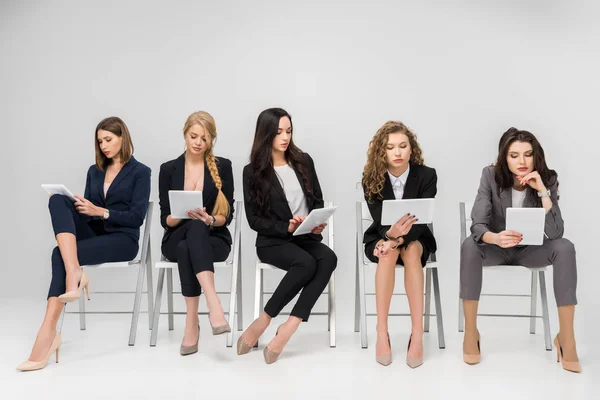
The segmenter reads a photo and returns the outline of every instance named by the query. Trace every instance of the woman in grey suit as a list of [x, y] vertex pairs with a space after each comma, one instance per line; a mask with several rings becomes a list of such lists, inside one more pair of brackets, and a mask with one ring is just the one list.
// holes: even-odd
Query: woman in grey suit
[[[564, 369], [575, 372], [581, 371], [577, 354], [573, 327], [576, 298], [577, 270], [574, 244], [563, 237], [564, 224], [558, 202], [559, 198], [557, 173], [547, 167], [543, 149], [533, 134], [510, 127], [500, 140], [497, 164], [483, 168], [480, 184], [472, 212], [471, 236], [464, 241], [461, 248], [460, 273], [460, 296], [463, 301], [465, 324], [463, 347], [463, 359], [468, 364], [478, 364], [481, 358], [480, 337], [476, 324], [479, 297], [481, 292], [482, 266], [516, 264], [532, 268], [553, 264], [554, 295], [558, 308], [560, 330], [554, 341]], [[546, 210], [544, 243], [539, 246], [529, 246], [519, 245], [523, 236], [517, 232], [505, 230], [506, 207], [542, 207]]]

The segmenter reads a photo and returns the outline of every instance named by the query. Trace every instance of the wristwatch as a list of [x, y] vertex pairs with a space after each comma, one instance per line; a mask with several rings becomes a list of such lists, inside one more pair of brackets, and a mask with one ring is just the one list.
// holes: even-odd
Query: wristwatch
[[549, 189], [545, 189], [547, 190], [544, 192], [539, 192], [537, 193], [540, 198], [546, 197], [550, 197], [551, 195], [551, 193]]
[[110, 214], [108, 209], [105, 209], [105, 210], [102, 217], [105, 221], [106, 220], [108, 219]]
[[215, 216], [211, 215], [212, 219], [211, 223], [208, 225], [211, 227], [213, 227], [216, 222], [216, 220]]

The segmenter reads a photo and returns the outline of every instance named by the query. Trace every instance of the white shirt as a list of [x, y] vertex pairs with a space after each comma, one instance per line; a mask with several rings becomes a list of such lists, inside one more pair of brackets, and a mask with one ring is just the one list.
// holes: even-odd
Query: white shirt
[[513, 187], [512, 192], [512, 207], [518, 208], [522, 208], [526, 196], [527, 190], [520, 191], [516, 190]]
[[293, 216], [307, 216], [309, 212], [305, 196], [297, 176], [293, 168], [288, 164], [274, 167], [275, 172], [284, 191], [288, 204]]
[[391, 182], [394, 193], [395, 199], [402, 199], [406, 182], [409, 174], [410, 168], [410, 164], [407, 169], [403, 174], [398, 177], [396, 177], [390, 173], [388, 169], [388, 174]]

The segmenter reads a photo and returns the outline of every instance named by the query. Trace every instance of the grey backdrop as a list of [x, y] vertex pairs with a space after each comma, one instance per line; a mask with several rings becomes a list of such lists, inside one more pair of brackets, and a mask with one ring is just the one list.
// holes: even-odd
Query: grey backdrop
[[[101, 118], [116, 114], [125, 120], [133, 134], [136, 158], [152, 168], [152, 199], [156, 201], [159, 164], [179, 155], [183, 148], [181, 129], [189, 112], [206, 109], [216, 118], [219, 135], [215, 153], [233, 160], [237, 200], [242, 200], [241, 171], [247, 162], [257, 114], [269, 106], [285, 107], [294, 117], [296, 143], [314, 158], [325, 197], [338, 203], [336, 242], [338, 256], [338, 330], [351, 331], [354, 281], [354, 202], [369, 139], [387, 119], [400, 119], [417, 133], [428, 165], [435, 167], [439, 176], [436, 219], [442, 292], [447, 330], [456, 330], [459, 232], [458, 201], [474, 199], [482, 167], [494, 161], [498, 138], [510, 125], [533, 131], [543, 143], [549, 165], [559, 172], [566, 236], [576, 244], [580, 280], [577, 330], [591, 339], [592, 321], [581, 316], [597, 316], [596, 282], [600, 279], [596, 256], [598, 218], [597, 147], [597, 110], [600, 87], [600, 27], [597, 22], [600, 5], [592, 1], [421, 1], [375, 1], [362, 6], [340, 1], [309, 1], [291, 4], [265, 0], [258, 2], [232, 1], [208, 2], [188, 1], [166, 6], [155, 2], [3, 1], [0, 5], [0, 117], [2, 133], [2, 274], [0, 292], [7, 302], [16, 296], [45, 298], [50, 275], [50, 254], [54, 243], [42, 183], [64, 183], [76, 193], [83, 193], [87, 168], [93, 161], [94, 127]], [[254, 275], [254, 235], [244, 219], [243, 265], [245, 325], [251, 321]], [[527, 273], [498, 273], [484, 277], [486, 290], [503, 291], [528, 288]], [[93, 289], [131, 287], [134, 274], [97, 273], [92, 278]], [[156, 261], [161, 233], [156, 209], [153, 234]], [[550, 290], [553, 329], [556, 333], [555, 303]]]

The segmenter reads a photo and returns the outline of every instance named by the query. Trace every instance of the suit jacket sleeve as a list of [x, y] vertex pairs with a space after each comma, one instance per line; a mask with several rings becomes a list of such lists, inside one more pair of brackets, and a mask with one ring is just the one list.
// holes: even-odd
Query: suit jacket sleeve
[[545, 222], [545, 226], [544, 230], [546, 235], [548, 239], [555, 239], [562, 238], [564, 231], [564, 222], [562, 217], [560, 208], [558, 202], [559, 198], [558, 187], [558, 181], [548, 189], [551, 191], [552, 208], [546, 213]]
[[[437, 191], [437, 174], [435, 169], [431, 169], [432, 173], [428, 176], [426, 182], [424, 182], [423, 189], [421, 194], [418, 198], [435, 198]], [[404, 236], [404, 242], [403, 246], [405, 246], [421, 237], [424, 231], [428, 229], [427, 225], [423, 224], [419, 224], [417, 225], [413, 225], [408, 233]]]
[[[375, 227], [379, 234], [380, 239], [386, 239], [386, 232], [390, 229], [391, 225], [381, 225], [382, 204], [382, 200], [376, 197], [371, 201], [369, 199], [365, 194], [365, 201], [367, 205]], [[367, 193], [366, 192], [365, 187], [363, 184], [363, 193]]]
[[250, 228], [260, 234], [268, 236], [285, 238], [292, 234], [288, 232], [289, 222], [261, 216], [259, 214], [257, 206], [255, 202], [250, 195], [250, 188], [252, 176], [252, 169], [250, 165], [247, 165], [243, 171], [243, 181], [244, 201], [245, 211]]
[[480, 183], [477, 195], [471, 211], [471, 220], [472, 218], [471, 232], [476, 243], [480, 243], [482, 237], [485, 233], [490, 231], [489, 226], [491, 218], [492, 208], [492, 184], [494, 180], [493, 174], [491, 168], [485, 167], [482, 172]]
[[113, 210], [109, 210], [110, 214], [109, 219], [114, 224], [132, 228], [139, 228], [143, 223], [147, 211], [150, 194], [150, 182], [151, 172], [148, 167], [139, 168], [135, 173], [133, 187], [129, 190], [132, 190], [132, 198], [129, 210], [125, 211]]
[[[229, 226], [232, 221], [235, 210], [234, 205], [235, 205], [234, 194], [234, 182], [232, 169], [232, 165], [230, 161], [225, 159], [221, 159], [222, 166], [221, 175], [222, 187], [222, 191], [226, 198], [229, 204], [229, 213], [227, 217], [225, 222], [225, 226]], [[166, 222], [166, 216], [165, 218], [165, 224]]]
[[159, 195], [160, 217], [161, 225], [164, 229], [168, 229], [169, 227], [167, 224], [167, 217], [171, 214], [169, 198], [168, 193], [170, 189], [170, 185], [172, 170], [169, 166], [170, 165], [166, 163], [161, 165], [159, 173]]

